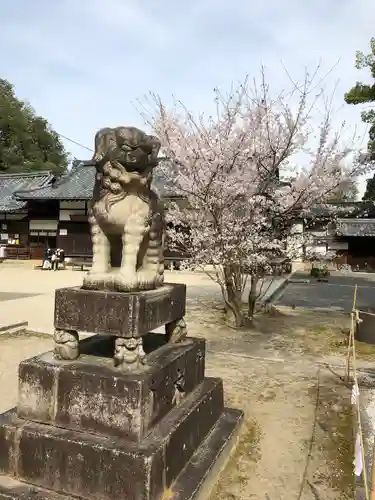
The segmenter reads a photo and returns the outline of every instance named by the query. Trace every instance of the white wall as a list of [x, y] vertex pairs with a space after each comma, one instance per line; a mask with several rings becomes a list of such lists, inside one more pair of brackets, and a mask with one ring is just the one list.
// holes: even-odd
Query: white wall
[[32, 231], [57, 231], [57, 229], [58, 221], [52, 220], [30, 220], [29, 223], [29, 230]]
[[347, 241], [333, 241], [328, 243], [328, 250], [348, 250], [348, 247], [349, 245]]
[[60, 203], [59, 220], [62, 221], [69, 221], [71, 220], [70, 216], [73, 215], [83, 215], [85, 214], [84, 209], [85, 211], [85, 201], [61, 201]]
[[325, 244], [318, 244], [316, 245], [306, 245], [306, 252], [307, 256], [310, 254], [318, 255], [322, 257], [324, 257], [327, 253], [327, 245]]

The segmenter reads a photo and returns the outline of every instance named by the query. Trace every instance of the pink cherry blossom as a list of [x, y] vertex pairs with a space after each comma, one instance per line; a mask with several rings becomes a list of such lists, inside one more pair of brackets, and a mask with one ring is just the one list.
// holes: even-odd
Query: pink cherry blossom
[[346, 144], [343, 138], [344, 126], [333, 131], [331, 111], [326, 105], [321, 120], [317, 123], [313, 112], [324, 98], [322, 93], [316, 94], [315, 83], [307, 77], [302, 86], [294, 83], [291, 92], [274, 96], [263, 78], [260, 86], [250, 87], [248, 80], [232, 89], [229, 95], [225, 96], [217, 90], [213, 91], [216, 108], [215, 116], [195, 115], [178, 102], [168, 110], [157, 95], [151, 95], [155, 110], [146, 117], [154, 132], [161, 140], [164, 154], [170, 161], [163, 164], [163, 173], [187, 202], [171, 204], [168, 211], [168, 222], [172, 223], [168, 235], [169, 245], [190, 255], [188, 266], [195, 268], [205, 268], [209, 264], [214, 270], [208, 274], [220, 285], [227, 309], [234, 314], [237, 327], [244, 324], [242, 296], [247, 278], [253, 281], [253, 294], [258, 279], [270, 270], [270, 258], [286, 255], [293, 257], [306, 242], [306, 235], [296, 232], [294, 222], [315, 205], [327, 202], [335, 191], [350, 180], [362, 175], [369, 167], [361, 162], [353, 140]]

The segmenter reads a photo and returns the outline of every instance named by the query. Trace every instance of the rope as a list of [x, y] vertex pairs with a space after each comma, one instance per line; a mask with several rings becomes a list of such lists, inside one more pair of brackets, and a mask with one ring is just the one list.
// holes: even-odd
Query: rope
[[[361, 322], [360, 315], [361, 311], [356, 308], [357, 298], [357, 285], [355, 285], [353, 299], [353, 305], [351, 315], [351, 323], [348, 346], [347, 357], [347, 361], [346, 378], [349, 383], [350, 373], [352, 370], [353, 388], [359, 388], [358, 382], [356, 360], [355, 337], [355, 326]], [[362, 463], [362, 473], [366, 500], [369, 500], [369, 492], [367, 472], [365, 457], [364, 441], [359, 400], [359, 396], [357, 392], [354, 401], [356, 407], [358, 428]], [[369, 314], [375, 316], [375, 314]], [[353, 363], [350, 363], [351, 359]]]
[[356, 310], [357, 313], [363, 313], [371, 316], [375, 316], [375, 313], [373, 313], [366, 311]]
[[[363, 468], [362, 472], [365, 491], [366, 496], [366, 500], [369, 500], [369, 493], [368, 484], [367, 471], [365, 457], [364, 445], [362, 425], [361, 419], [361, 415], [359, 402], [359, 398], [356, 398], [357, 420], [360, 439], [360, 443], [362, 462]], [[358, 387], [357, 371], [356, 366], [356, 356], [354, 335], [353, 334], [352, 351], [352, 355], [353, 361], [352, 366], [353, 370], [353, 378], [355, 386]], [[352, 312], [352, 323], [354, 323], [354, 315]]]
[[[350, 373], [352, 370], [352, 375], [353, 387], [358, 388], [358, 383], [356, 359], [355, 340], [355, 326], [362, 321], [359, 314], [361, 311], [356, 308], [357, 298], [357, 285], [355, 285], [353, 299], [353, 303], [351, 315], [351, 323], [347, 353], [347, 357], [346, 378], [348, 383], [350, 379]], [[308, 469], [312, 455], [312, 451], [315, 438], [318, 411], [320, 395], [320, 366], [317, 371], [317, 393], [316, 397], [314, 417], [311, 436], [304, 470], [297, 499], [297, 500], [301, 500], [306, 482]], [[360, 445], [362, 465], [362, 474], [365, 492], [365, 499], [370, 500], [369, 493], [369, 489], [366, 465], [363, 432], [358, 393], [356, 390], [356, 397], [354, 402], [356, 407], [359, 441], [360, 439]]]

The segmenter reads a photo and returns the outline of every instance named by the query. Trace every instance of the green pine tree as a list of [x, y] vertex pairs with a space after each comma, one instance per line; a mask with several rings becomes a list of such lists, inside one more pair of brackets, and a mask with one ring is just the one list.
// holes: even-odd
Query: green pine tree
[[[375, 82], [371, 85], [358, 82], [356, 84], [344, 97], [346, 103], [355, 105], [360, 104], [375, 102]], [[366, 55], [362, 52], [358, 51], [356, 53], [356, 62], [355, 66], [358, 70], [369, 69], [373, 79], [375, 79], [375, 38], [371, 38], [370, 44], [371, 52]], [[362, 121], [370, 124], [369, 135], [368, 149], [371, 159], [375, 159], [375, 110], [372, 109], [367, 111], [363, 111], [361, 114]]]
[[366, 200], [375, 201], [375, 175], [371, 178], [367, 179], [367, 184], [365, 192], [363, 196], [363, 200], [365, 201]]
[[0, 171], [12, 173], [17, 172], [44, 170], [50, 170], [58, 175], [66, 170], [68, 163], [68, 155], [57, 133], [53, 130], [45, 119], [36, 115], [30, 105], [18, 99], [15, 95], [13, 86], [6, 80], [0, 78]]

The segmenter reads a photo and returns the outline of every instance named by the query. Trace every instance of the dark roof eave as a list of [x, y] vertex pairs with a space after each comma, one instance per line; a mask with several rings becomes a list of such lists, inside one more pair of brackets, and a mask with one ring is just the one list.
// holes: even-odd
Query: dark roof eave
[[13, 196], [17, 199], [28, 201], [27, 200], [35, 199], [35, 197], [33, 196], [28, 196], [28, 194], [34, 193], [50, 187], [51, 184], [55, 177], [52, 173], [43, 183], [43, 184], [37, 187], [31, 189], [23, 190], [18, 190], [13, 193]]
[[183, 200], [188, 198], [186, 196], [176, 195], [166, 195], [160, 198], [163, 198], [161, 199], [178, 200]]
[[14, 195], [19, 199], [26, 202], [31, 201], [54, 201], [52, 200], [59, 201], [88, 201], [92, 198], [90, 197], [63, 197], [47, 196], [43, 196], [39, 197], [33, 196], [28, 197], [26, 196], [19, 196], [18, 193]]
[[[17, 193], [17, 198], [21, 200], [26, 202], [31, 201], [84, 201], [89, 202], [92, 198], [92, 196], [88, 197], [60, 197], [58, 198], [50, 196], [50, 197], [45, 196], [38, 198], [34, 196], [35, 197], [19, 197]], [[186, 198], [182, 196], [169, 195], [161, 197], [162, 200], [169, 200], [173, 201], [182, 200]]]
[[[87, 166], [79, 165], [74, 167], [65, 175], [58, 179], [53, 183], [46, 184], [33, 190], [19, 190], [14, 193], [15, 197], [21, 200], [41, 200], [45, 199], [68, 200], [87, 200], [91, 199], [94, 186], [95, 174], [95, 168]], [[154, 185], [157, 191], [159, 191], [163, 199], [175, 197], [180, 198], [180, 193], [173, 193], [173, 187], [168, 185], [160, 172], [154, 177]]]
[[371, 219], [339, 219], [336, 224], [335, 235], [342, 237], [375, 237], [375, 220], [370, 218]]
[[0, 173], [0, 179], [7, 178], [14, 178], [33, 177], [54, 177], [54, 174], [51, 173], [51, 171], [29, 171], [31, 172], [10, 173]]
[[27, 203], [25, 202], [21, 207], [19, 206], [16, 208], [12, 208], [6, 207], [8, 208], [4, 209], [0, 206], [0, 213], [4, 214], [8, 213], [10, 214], [23, 213], [27, 213], [26, 205]]
[[14, 196], [14, 193], [21, 188], [25, 189], [26, 185], [30, 189], [34, 189], [44, 187], [51, 184], [51, 182], [54, 176], [50, 171], [40, 171], [36, 172], [6, 173], [0, 173], [0, 211], [3, 213], [16, 213], [25, 209], [26, 204], [26, 200], [21, 200]]
[[355, 238], [372, 237], [370, 238], [375, 237], [375, 230], [374, 232], [370, 232], [365, 234], [361, 234], [360, 232], [350, 233], [338, 231], [336, 231], [335, 234], [337, 237], [350, 238]]

